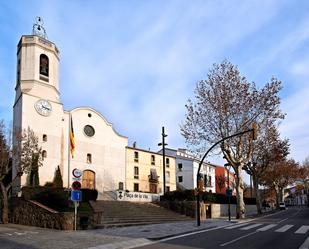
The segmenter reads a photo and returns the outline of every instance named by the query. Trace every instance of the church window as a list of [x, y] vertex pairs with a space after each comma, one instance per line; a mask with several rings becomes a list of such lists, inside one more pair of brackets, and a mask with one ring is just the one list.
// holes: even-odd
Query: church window
[[44, 161], [44, 158], [48, 157], [47, 156], [47, 151], [45, 150], [42, 151], [42, 157]]
[[43, 142], [47, 142], [47, 135], [45, 134], [43, 134]]
[[45, 76], [48, 77], [49, 75], [49, 61], [48, 57], [44, 54], [41, 54], [40, 57], [40, 74]]
[[93, 116], [92, 115], [91, 113], [88, 113], [88, 116], [89, 118]]
[[87, 163], [90, 164], [92, 163], [92, 156], [89, 152], [87, 155]]
[[95, 132], [94, 128], [92, 126], [88, 125], [87, 124], [84, 128], [84, 132], [86, 136], [90, 137], [94, 136]]
[[153, 155], [151, 155], [151, 165], [155, 165], [155, 156]]

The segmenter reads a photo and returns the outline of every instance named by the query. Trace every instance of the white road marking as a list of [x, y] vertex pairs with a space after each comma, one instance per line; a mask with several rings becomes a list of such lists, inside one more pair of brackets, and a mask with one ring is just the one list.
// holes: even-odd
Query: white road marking
[[257, 231], [266, 231], [278, 225], [276, 224], [271, 224], [269, 225], [268, 225], [264, 227], [257, 229]]
[[284, 226], [279, 229], [275, 230], [275, 232], [285, 232], [290, 229], [290, 228], [294, 226], [295, 225], [286, 225]]
[[304, 225], [302, 226], [294, 233], [299, 234], [303, 234], [307, 233], [308, 229], [309, 231], [309, 226]]
[[287, 219], [284, 219], [278, 222], [278, 224], [285, 221], [289, 219], [290, 218], [285, 218]]
[[241, 230], [247, 230], [263, 225], [261, 224], [255, 224], [245, 227], [239, 229]]
[[11, 236], [13, 235], [9, 233], [5, 233], [6, 235]]
[[237, 241], [252, 235], [258, 233], [258, 231], [256, 231], [251, 233], [250, 233], [246, 235], [240, 237], [228, 242], [221, 244], [219, 245], [222, 247], [233, 243]]
[[239, 224], [231, 226], [224, 228], [225, 229], [231, 229], [238, 228], [249, 224], [247, 223], [241, 223], [243, 224]]
[[309, 236], [299, 248], [300, 249], [309, 249]]

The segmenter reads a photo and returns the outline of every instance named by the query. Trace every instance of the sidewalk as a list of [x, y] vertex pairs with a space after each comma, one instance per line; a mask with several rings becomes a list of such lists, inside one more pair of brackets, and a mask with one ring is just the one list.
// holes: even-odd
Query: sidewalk
[[[182, 222], [178, 222], [159, 224], [148, 225], [129, 227], [114, 228], [106, 229], [94, 230], [90, 232], [91, 234], [95, 233], [97, 235], [109, 236], [118, 237], [113, 243], [104, 244], [93, 247], [86, 248], [88, 249], [106, 249], [127, 248], [125, 249], [151, 244], [158, 240], [160, 240], [193, 232], [208, 230], [214, 229], [231, 225], [239, 221], [234, 220], [230, 221], [226, 219], [209, 219], [201, 222], [201, 226], [198, 227], [195, 220]], [[243, 223], [250, 220], [242, 220]]]

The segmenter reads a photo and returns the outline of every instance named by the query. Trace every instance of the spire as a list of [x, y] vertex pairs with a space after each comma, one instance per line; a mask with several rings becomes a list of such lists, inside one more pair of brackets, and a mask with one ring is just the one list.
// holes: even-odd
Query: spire
[[44, 23], [42, 18], [40, 17], [36, 17], [36, 23], [32, 25], [34, 26], [33, 27], [32, 34], [35, 35], [39, 36], [45, 39], [47, 39], [47, 36], [45, 28], [43, 26]]

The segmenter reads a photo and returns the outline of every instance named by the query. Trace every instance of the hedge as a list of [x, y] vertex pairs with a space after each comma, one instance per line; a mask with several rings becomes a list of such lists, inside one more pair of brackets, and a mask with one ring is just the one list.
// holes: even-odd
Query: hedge
[[[174, 191], [168, 192], [160, 199], [163, 201], [185, 201], [183, 200], [192, 201], [196, 199], [196, 198], [193, 190], [187, 190], [181, 191], [178, 190]], [[226, 204], [228, 203], [228, 198], [226, 195], [217, 193], [203, 192], [201, 195], [201, 199], [204, 201], [209, 203]], [[244, 200], [245, 204], [250, 205], [256, 204], [256, 199], [254, 198], [244, 198]], [[236, 196], [231, 196], [230, 200], [232, 204], [236, 204]]]

